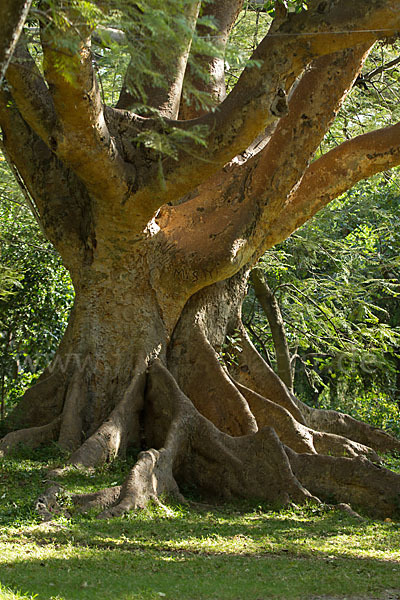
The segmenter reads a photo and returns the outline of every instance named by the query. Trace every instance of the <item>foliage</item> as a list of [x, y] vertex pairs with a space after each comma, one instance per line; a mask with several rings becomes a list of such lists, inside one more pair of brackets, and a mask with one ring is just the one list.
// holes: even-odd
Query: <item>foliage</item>
[[[382, 179], [378, 178], [373, 183], [364, 183], [343, 198], [337, 200], [274, 251], [265, 255], [262, 261], [269, 283], [279, 298], [291, 351], [297, 358], [297, 391], [310, 400], [319, 402], [320, 406], [349, 410], [377, 426], [392, 427], [398, 431], [398, 411], [394, 402], [398, 394], [396, 378], [400, 334], [399, 293], [399, 239], [396, 223], [400, 215], [397, 197], [397, 183], [380, 187]], [[271, 344], [265, 321], [254, 305], [251, 295], [246, 302], [247, 317], [256, 336], [265, 336], [271, 350]], [[364, 397], [369, 407], [357, 409], [352, 404], [353, 399]], [[376, 399], [380, 398], [381, 412], [371, 409]]]
[[271, 15], [269, 11], [261, 10], [261, 6], [247, 2], [232, 30], [226, 50], [225, 59], [226, 82], [228, 91], [233, 88], [242, 71], [247, 64], [252, 64], [256, 68], [259, 62], [250, 60], [250, 56], [262, 38], [267, 32], [271, 23]]
[[[231, 91], [245, 66], [253, 65], [255, 67], [259, 66], [258, 60], [251, 60], [250, 56], [262, 39], [267, 33], [271, 24], [272, 20], [275, 16], [276, 4], [275, 0], [246, 0], [242, 11], [234, 26], [226, 49], [225, 60], [225, 65], [227, 85], [227, 89]], [[280, 4], [286, 4], [288, 12], [298, 12], [302, 10], [306, 10], [309, 3], [302, 0], [286, 0]]]
[[5, 161], [0, 161], [0, 222], [1, 272], [8, 274], [3, 288], [7, 293], [0, 294], [0, 375], [1, 417], [16, 402], [23, 392], [38, 376], [51, 360], [66, 326], [68, 312], [73, 299], [73, 289], [68, 275], [55, 251], [38, 230], [38, 226], [24, 202], [23, 197]]
[[[96, 30], [93, 39], [93, 57], [104, 103], [110, 105], [115, 105], [122, 87], [129, 91], [134, 100], [132, 109], [135, 113], [153, 117], [155, 121], [154, 131], [141, 132], [133, 141], [153, 150], [159, 157], [176, 157], [180, 149], [185, 150], [185, 143], [189, 138], [202, 146], [208, 130], [199, 126], [189, 130], [169, 126], [160, 114], [149, 105], [149, 95], [153, 89], [167, 89], [169, 72], [174, 69], [175, 57], [190, 44], [191, 50], [188, 60], [188, 67], [194, 75], [185, 82], [183, 94], [188, 104], [194, 103], [197, 109], [210, 109], [213, 104], [212, 96], [200, 89], [196, 82], [208, 81], [209, 75], [203, 64], [204, 57], [218, 56], [220, 52], [214, 41], [215, 24], [209, 17], [200, 15], [197, 20], [197, 28], [193, 31], [191, 21], [186, 16], [193, 8], [194, 0], [169, 0], [161, 6], [157, 0], [144, 0], [134, 3], [124, 0], [102, 3], [77, 0], [71, 4], [79, 16], [74, 18], [80, 23], [83, 19], [89, 30]], [[47, 3], [47, 10], [34, 6], [31, 12], [27, 30], [30, 51], [42, 69], [42, 54], [39, 42], [37, 24], [52, 35], [53, 22], [64, 32], [63, 37], [57, 36], [58, 51], [56, 67], [65, 78], [73, 83], [75, 75], [69, 59], [81, 42], [81, 36], [70, 14], [72, 8], [63, 9], [58, 2], [52, 0]], [[128, 65], [131, 61], [133, 66], [131, 71]], [[160, 174], [162, 179], [162, 170], [160, 165]]]
[[[208, 76], [197, 57], [201, 55], [206, 56], [214, 56], [217, 51], [212, 40], [212, 34], [215, 29], [212, 19], [201, 15], [196, 21], [208, 34], [201, 36], [193, 30], [191, 21], [186, 16], [192, 9], [194, 0], [166, 0], [162, 5], [156, 0], [143, 0], [133, 3], [128, 0], [112, 0], [108, 2], [98, 2], [78, 0], [62, 5], [56, 0], [50, 0], [33, 7], [30, 14], [28, 31], [31, 43], [38, 42], [36, 24], [39, 22], [44, 30], [51, 33], [53, 23], [66, 34], [61, 38], [57, 37], [57, 43], [60, 47], [57, 66], [65, 78], [74, 76], [70, 69], [69, 55], [76, 51], [81, 41], [81, 35], [77, 33], [76, 21], [81, 26], [83, 20], [89, 31], [97, 30], [94, 39], [94, 57], [99, 76], [107, 75], [108, 71], [113, 71], [113, 76], [103, 88], [104, 99], [111, 104], [115, 103], [123, 83], [136, 99], [135, 113], [146, 108], [150, 88], [167, 88], [168, 75], [173, 67], [175, 58], [191, 39], [192, 51], [188, 59], [198, 78], [203, 79]], [[187, 91], [208, 107], [210, 100], [207, 95], [202, 95], [200, 91], [191, 88]], [[134, 76], [123, 81], [123, 76], [130, 58], [134, 63]]]
[[238, 364], [238, 355], [242, 352], [241, 341], [241, 334], [239, 330], [234, 330], [231, 334], [226, 336], [221, 348], [218, 358], [223, 365], [233, 366]]
[[[161, 597], [196, 600], [273, 597], [287, 600], [314, 595], [350, 596], [356, 585], [359, 596], [381, 595], [383, 590], [396, 588], [400, 575], [398, 538], [400, 524], [392, 522], [359, 521], [327, 505], [292, 507], [278, 511], [257, 502], [221, 505], [198, 502], [198, 497], [185, 506], [167, 503], [161, 506], [149, 505], [146, 509], [115, 519], [100, 521], [93, 515], [67, 517], [57, 514], [50, 523], [41, 523], [32, 510], [35, 498], [40, 495], [46, 470], [53, 465], [48, 463], [49, 456], [54, 456], [54, 448], [23, 452], [3, 460], [0, 479], [0, 515], [1, 521], [0, 546], [0, 597], [12, 600], [37, 596], [38, 600], [126, 598], [137, 600], [154, 600]], [[90, 473], [71, 468], [63, 477], [63, 484], [75, 492], [89, 491], [122, 482], [125, 470], [119, 460]], [[399, 469], [399, 461], [393, 460], [392, 466]], [[129, 464], [135, 457], [128, 457]]]
[[[296, 390], [309, 401], [318, 402], [320, 406], [348, 410], [377, 426], [392, 427], [398, 431], [398, 411], [394, 401], [398, 394], [396, 376], [400, 334], [399, 292], [400, 266], [399, 254], [400, 242], [396, 225], [400, 216], [396, 181], [381, 188], [382, 178], [377, 178], [372, 182], [363, 183], [343, 197], [335, 201], [294, 235], [263, 258], [262, 263], [270, 285], [279, 299], [292, 354], [297, 357]], [[245, 312], [257, 337], [265, 336], [268, 347], [272, 349], [268, 328], [251, 295], [245, 305]], [[373, 404], [380, 397], [381, 411], [373, 410]], [[362, 397], [367, 406], [355, 408]]]
[[393, 44], [379, 43], [375, 44], [366, 61], [360, 75], [357, 79], [352, 90], [340, 112], [339, 116], [329, 130], [321, 146], [322, 153], [348, 139], [375, 129], [399, 122], [400, 115], [399, 96], [399, 64], [395, 61], [399, 60], [399, 41]]

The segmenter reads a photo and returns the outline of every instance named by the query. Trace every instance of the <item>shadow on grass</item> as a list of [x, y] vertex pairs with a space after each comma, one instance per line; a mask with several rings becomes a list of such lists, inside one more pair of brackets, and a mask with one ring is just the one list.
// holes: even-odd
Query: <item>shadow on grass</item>
[[307, 598], [317, 595], [359, 596], [367, 598], [399, 585], [399, 571], [394, 573], [390, 564], [379, 561], [340, 558], [324, 560], [322, 556], [309, 558], [270, 556], [197, 555], [188, 553], [168, 553], [152, 550], [148, 552], [86, 548], [76, 556], [56, 556], [38, 559], [28, 559], [21, 557], [2, 569], [1, 579], [3, 584], [30, 594], [37, 594], [40, 600], [49, 600], [54, 597], [69, 599], [140, 599], [147, 600], [163, 597], [178, 599], [214, 599]]
[[383, 597], [384, 590], [400, 588], [400, 563], [383, 559], [347, 557], [337, 549], [316, 550], [308, 545], [313, 540], [330, 539], [343, 535], [354, 535], [357, 528], [357, 540], [371, 527], [371, 523], [353, 525], [348, 519], [340, 520], [334, 513], [325, 515], [316, 522], [300, 522], [293, 518], [258, 516], [247, 515], [249, 522], [225, 523], [230, 516], [216, 509], [204, 515], [184, 513], [175, 518], [154, 517], [148, 521], [138, 518], [103, 521], [84, 520], [66, 525], [42, 525], [22, 531], [20, 555], [6, 562], [0, 572], [0, 579], [4, 585], [32, 594], [38, 594], [38, 599], [111, 599], [152, 600], [162, 597], [186, 600], [205, 599], [255, 599], [283, 598], [287, 600], [323, 595], [350, 597]]
[[[102, 521], [76, 515], [70, 520], [59, 518], [50, 524], [40, 523], [31, 508], [43, 487], [46, 466], [43, 462], [21, 458], [3, 461], [0, 476], [0, 522], [5, 526], [1, 535], [0, 581], [5, 586], [42, 600], [152, 600], [163, 598], [178, 600], [264, 600], [272, 598], [291, 600], [324, 596], [384, 598], [384, 589], [400, 589], [400, 561], [390, 560], [391, 553], [399, 559], [400, 525], [396, 523], [385, 524], [368, 520], [359, 522], [342, 513], [322, 507], [312, 507], [275, 512], [260, 506], [245, 504], [238, 506], [172, 506], [167, 509], [153, 507], [120, 519]], [[89, 477], [78, 472], [67, 473], [64, 481], [68, 489], [88, 489], [118, 483], [128, 466], [116, 463]], [[19, 596], [3, 596], [0, 590], [0, 598], [13, 599]]]

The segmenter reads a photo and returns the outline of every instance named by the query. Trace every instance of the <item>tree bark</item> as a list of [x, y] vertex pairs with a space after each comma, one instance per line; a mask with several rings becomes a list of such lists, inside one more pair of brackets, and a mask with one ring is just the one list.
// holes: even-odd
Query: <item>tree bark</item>
[[291, 358], [286, 336], [285, 328], [281, 312], [276, 298], [258, 269], [254, 269], [251, 274], [251, 280], [256, 297], [268, 320], [273, 340], [277, 364], [277, 372], [281, 380], [285, 383], [290, 391], [293, 387], [293, 376], [291, 364]]
[[[2, 452], [10, 452], [19, 442], [34, 446], [54, 439], [71, 452], [70, 463], [93, 467], [113, 459], [130, 445], [143, 450], [127, 479], [119, 488], [73, 498], [82, 511], [96, 506], [106, 518], [143, 506], [151, 499], [158, 501], [159, 494], [169, 494], [181, 499], [178, 485], [189, 483], [212, 497], [227, 498], [235, 496], [260, 499], [275, 504], [323, 500], [351, 502], [370, 514], [384, 516], [396, 514], [396, 494], [400, 493], [400, 476], [376, 468], [371, 461], [379, 461], [376, 451], [400, 450], [400, 442], [382, 432], [333, 411], [316, 411], [300, 403], [266, 364], [248, 340], [240, 321], [240, 308], [248, 275], [247, 271], [198, 292], [167, 321], [142, 269], [129, 274], [122, 269], [105, 274], [105, 265], [96, 264], [95, 269], [86, 270], [77, 294], [73, 315], [61, 349], [46, 374], [27, 394], [18, 407], [20, 422], [25, 428], [9, 434], [1, 441]], [[226, 338], [235, 331], [242, 334], [241, 350], [226, 347]], [[360, 487], [366, 490], [371, 479], [371, 490], [361, 494]], [[39, 401], [43, 410], [37, 411]]]

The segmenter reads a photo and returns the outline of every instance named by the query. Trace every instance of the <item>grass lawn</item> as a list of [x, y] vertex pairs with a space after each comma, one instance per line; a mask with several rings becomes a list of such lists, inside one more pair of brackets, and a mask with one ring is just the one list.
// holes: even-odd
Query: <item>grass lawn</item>
[[[151, 507], [123, 518], [103, 521], [91, 516], [59, 516], [49, 523], [42, 523], [33, 511], [35, 500], [41, 494], [51, 451], [35, 452], [29, 459], [27, 453], [0, 461], [0, 599], [77, 600], [158, 600], [162, 598], [178, 600], [200, 599], [231, 600], [303, 599], [319, 597], [360, 598], [400, 598], [400, 523], [391, 521], [357, 520], [340, 511], [324, 506], [285, 509], [277, 511], [257, 503], [215, 506], [197, 503], [180, 506]], [[89, 491], [120, 482], [127, 467], [120, 460], [89, 475], [73, 469], [64, 476], [65, 486], [69, 491]], [[390, 466], [398, 471], [400, 462], [392, 459]]]

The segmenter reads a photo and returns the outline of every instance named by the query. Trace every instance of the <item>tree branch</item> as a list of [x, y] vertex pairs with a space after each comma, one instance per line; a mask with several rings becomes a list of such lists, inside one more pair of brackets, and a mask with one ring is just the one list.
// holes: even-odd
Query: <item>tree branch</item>
[[4, 156], [12, 172], [17, 183], [24, 198], [25, 203], [31, 212], [42, 234], [46, 237], [46, 234], [42, 223], [40, 219], [40, 215], [36, 206], [34, 200], [26, 187], [22, 178], [20, 175], [18, 170], [7, 151], [7, 150], [2, 140], [0, 140], [0, 149]]
[[[203, 16], [211, 17], [217, 28], [215, 34], [210, 34], [210, 30], [201, 25], [197, 25], [199, 37], [211, 35], [213, 43], [219, 55], [213, 56], [197, 56], [195, 57], [209, 77], [208, 81], [201, 79], [195, 75], [189, 65], [186, 70], [183, 86], [186, 87], [193, 86], [197, 89], [208, 94], [212, 98], [216, 105], [220, 104], [226, 96], [224, 55], [226, 46], [230, 32], [243, 5], [244, 0], [221, 0], [208, 3], [206, 3], [203, 9]], [[194, 98], [189, 95], [181, 104], [179, 118], [184, 120], [196, 118], [205, 112], [197, 107]]]
[[311, 164], [305, 173], [299, 186], [292, 196], [288, 204], [271, 224], [268, 232], [264, 239], [263, 247], [267, 249], [287, 238], [290, 234], [307, 221], [322, 208], [360, 181], [380, 172], [400, 165], [400, 123], [392, 126], [378, 130], [356, 137], [341, 144]]
[[0, 85], [1, 85], [6, 71], [16, 46], [32, 2], [32, 0], [2, 0], [0, 7], [0, 22], [1, 26], [0, 39]]
[[398, 57], [364, 74], [359, 78], [357, 79], [356, 83], [365, 82], [370, 82], [376, 76], [392, 68], [400, 63], [400, 57]]
[[19, 43], [15, 51], [14, 59], [9, 66], [7, 73], [7, 80], [14, 100], [17, 105], [20, 112], [25, 120], [50, 148], [57, 120], [53, 101], [45, 82], [35, 62], [29, 52], [25, 37], [21, 36]]
[[[194, 31], [200, 8], [201, 0], [194, 0], [185, 6], [185, 16], [189, 25], [188, 33], [180, 42], [180, 48], [175, 47], [173, 56], [170, 61], [154, 65], [154, 69], [164, 74], [164, 81], [165, 85], [161, 87], [145, 86], [144, 92], [147, 97], [147, 104], [150, 106], [159, 110], [160, 114], [167, 118], [177, 119], [185, 70], [190, 50], [192, 39], [189, 33]], [[136, 96], [132, 90], [134, 86], [137, 75], [137, 67], [134, 51], [127, 69], [119, 99], [116, 108], [121, 109], [132, 109], [138, 103], [143, 103], [143, 98]]]
[[289, 347], [287, 341], [284, 323], [280, 309], [275, 297], [258, 268], [252, 270], [250, 278], [257, 299], [268, 320], [274, 344], [277, 366], [278, 375], [290, 391], [293, 387], [293, 375]]
[[76, 254], [72, 248], [80, 248], [84, 259], [90, 255], [91, 215], [91, 206], [89, 197], [83, 184], [72, 172], [68, 170], [50, 150], [40, 137], [36, 134], [21, 116], [15, 105], [11, 96], [4, 90], [0, 90], [0, 125], [3, 135], [3, 143], [10, 160], [15, 165], [35, 203], [46, 235], [63, 255], [68, 263], [71, 252]]
[[164, 236], [175, 249], [174, 260], [184, 259], [189, 271], [188, 261], [194, 261], [191, 267], [197, 274], [196, 285], [205, 279], [208, 285], [220, 277], [228, 277], [245, 264], [256, 260], [265, 250], [265, 236], [277, 226], [275, 219], [279, 222], [279, 216], [291, 190], [296, 185], [306, 168], [310, 157], [314, 153], [359, 70], [367, 49], [365, 45], [360, 47], [318, 59], [304, 74], [289, 100], [290, 113], [281, 120], [268, 145], [258, 154], [242, 165], [235, 165], [228, 170], [222, 171], [200, 188], [197, 196], [177, 207], [164, 207], [159, 215], [160, 239]]
[[83, 181], [93, 196], [108, 204], [112, 202], [118, 203], [130, 196], [135, 177], [134, 167], [125, 163], [119, 152], [115, 140], [111, 137], [106, 122], [96, 77], [92, 65], [92, 57], [90, 47], [90, 31], [82, 21], [82, 16], [70, 10], [70, 22], [66, 30], [59, 29], [52, 23], [42, 27], [42, 44], [44, 56], [44, 72], [52, 96], [57, 117], [57, 126], [53, 129], [50, 141], [50, 147]]

